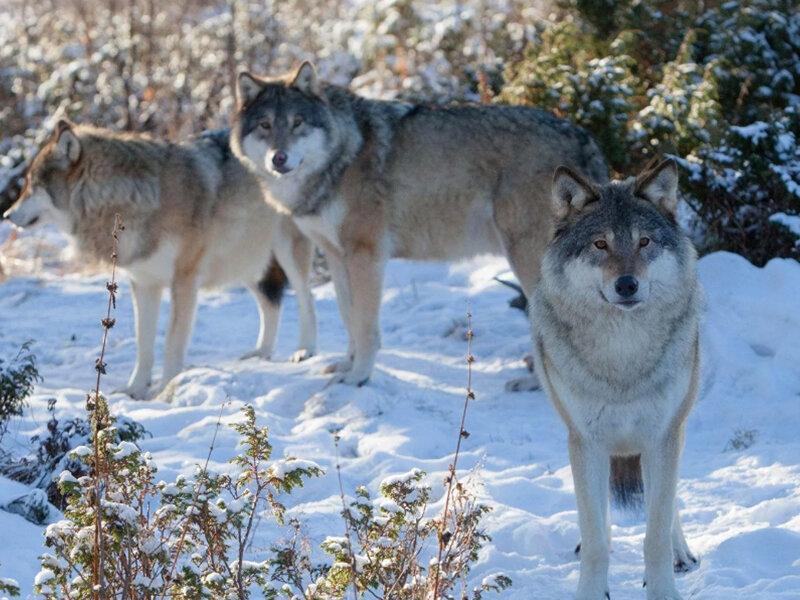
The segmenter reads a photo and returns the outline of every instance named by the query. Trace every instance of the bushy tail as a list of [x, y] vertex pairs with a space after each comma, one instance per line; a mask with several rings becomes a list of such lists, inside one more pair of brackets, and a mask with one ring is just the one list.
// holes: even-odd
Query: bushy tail
[[258, 283], [259, 292], [274, 306], [280, 306], [284, 289], [287, 283], [287, 277], [282, 268], [273, 256], [270, 261], [268, 267]]
[[639, 454], [634, 456], [612, 456], [611, 461], [610, 481], [611, 497], [612, 501], [615, 505], [625, 509], [633, 509], [637, 510], [642, 508], [644, 497], [640, 458]]

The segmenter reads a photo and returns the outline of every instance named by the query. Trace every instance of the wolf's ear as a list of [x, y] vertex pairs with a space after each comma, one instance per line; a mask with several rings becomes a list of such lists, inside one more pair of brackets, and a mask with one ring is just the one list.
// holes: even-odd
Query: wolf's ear
[[57, 122], [55, 130], [55, 144], [52, 155], [57, 160], [66, 162], [73, 165], [79, 159], [81, 152], [81, 144], [74, 132], [72, 123], [64, 119], [62, 119]]
[[250, 73], [246, 71], [238, 73], [236, 95], [237, 105], [240, 109], [246, 106], [256, 98], [263, 88], [263, 84]]
[[660, 210], [674, 216], [677, 208], [677, 195], [679, 180], [677, 164], [672, 158], [663, 161], [653, 169], [642, 173], [637, 179], [635, 185], [635, 194], [651, 202]]
[[308, 61], [304, 61], [298, 68], [293, 76], [289, 85], [305, 93], [316, 96], [320, 96], [320, 81], [314, 65]]
[[557, 220], [564, 220], [572, 211], [581, 212], [585, 206], [596, 198], [596, 190], [591, 183], [565, 166], [561, 166], [556, 169], [553, 180], [552, 193], [552, 202], [554, 215]]

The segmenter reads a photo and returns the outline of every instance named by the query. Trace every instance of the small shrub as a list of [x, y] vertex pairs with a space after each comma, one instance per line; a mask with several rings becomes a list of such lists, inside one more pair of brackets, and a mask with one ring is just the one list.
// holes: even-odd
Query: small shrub
[[11, 597], [20, 596], [20, 590], [18, 582], [16, 580], [9, 578], [0, 577], [0, 594], [6, 594]]
[[[332, 600], [348, 597], [353, 586], [358, 597], [386, 600], [417, 600], [425, 598], [460, 598], [464, 600], [480, 600], [487, 591], [498, 592], [509, 587], [512, 581], [504, 575], [487, 576], [475, 589], [466, 590], [464, 579], [484, 542], [491, 540], [479, 527], [480, 521], [490, 508], [477, 502], [467, 486], [456, 482], [451, 499], [452, 507], [445, 522], [442, 517], [432, 518], [428, 514], [431, 489], [424, 481], [425, 474], [418, 469], [407, 474], [385, 480], [380, 487], [380, 497], [374, 500], [364, 486], [357, 489], [355, 498], [343, 512], [349, 533], [347, 537], [327, 537], [321, 548], [334, 559], [330, 567], [314, 564], [309, 555], [307, 542], [299, 533], [299, 526], [295, 525], [295, 533], [285, 544], [273, 548], [270, 582], [262, 591], [268, 600], [303, 598], [307, 600]], [[442, 545], [441, 560], [437, 560], [437, 549]], [[438, 592], [434, 594], [435, 581], [438, 581]], [[463, 588], [456, 592], [460, 582]]]
[[[157, 471], [150, 455], [131, 442], [119, 440], [118, 428], [110, 422], [103, 397], [94, 409], [93, 427], [101, 426], [95, 438], [100, 447], [79, 446], [71, 454], [83, 462], [90, 475], [76, 478], [66, 471], [59, 478], [59, 485], [68, 502], [65, 519], [46, 528], [45, 544], [52, 552], [41, 556], [41, 570], [36, 579], [35, 591], [48, 599], [90, 600], [96, 596], [94, 585], [101, 585], [101, 598], [154, 600], [165, 597], [190, 600], [213, 597], [249, 599], [251, 585], [265, 584], [266, 572], [264, 565], [244, 560], [244, 550], [250, 540], [256, 517], [266, 505], [280, 522], [286, 508], [275, 499], [278, 493], [288, 493], [322, 471], [314, 464], [289, 458], [267, 465], [272, 450], [267, 438], [267, 429], [257, 427], [253, 407], [244, 407], [244, 420], [232, 426], [240, 434], [244, 452], [230, 461], [237, 469], [233, 474], [216, 474], [198, 466], [193, 478], [179, 477], [173, 484], [155, 480]], [[97, 500], [96, 478], [103, 477], [102, 496]], [[100, 531], [95, 525], [99, 510]]]
[[9, 363], [4, 366], [4, 361], [0, 358], [0, 440], [6, 432], [10, 418], [14, 416], [21, 416], [28, 398], [33, 391], [35, 383], [41, 381], [41, 377], [38, 372], [35, 356], [29, 351], [32, 341], [24, 343], [17, 354]]

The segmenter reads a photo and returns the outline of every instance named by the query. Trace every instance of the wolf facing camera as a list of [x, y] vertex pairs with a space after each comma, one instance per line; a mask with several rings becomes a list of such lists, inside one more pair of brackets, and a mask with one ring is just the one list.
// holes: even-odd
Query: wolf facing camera
[[560, 167], [555, 173], [553, 188], [554, 211], [559, 226], [544, 256], [541, 279], [530, 301], [534, 355], [542, 386], [567, 427], [581, 538], [577, 600], [603, 600], [609, 597], [607, 578], [609, 563], [610, 526], [608, 512], [609, 480], [614, 497], [624, 501], [636, 500], [642, 490], [647, 520], [644, 550], [646, 592], [648, 600], [680, 600], [672, 570], [685, 571], [697, 563], [684, 538], [676, 504], [676, 490], [687, 417], [697, 397], [700, 373], [699, 322], [703, 296], [695, 273], [696, 251], [676, 222], [678, 175], [676, 163], [670, 159], [636, 177], [597, 186], [567, 167]]
[[530, 296], [539, 277], [540, 261], [551, 235], [550, 192], [553, 171], [559, 164], [571, 164], [598, 182], [607, 181], [608, 169], [599, 148], [586, 131], [552, 115], [525, 107], [467, 105], [436, 107], [366, 99], [320, 80], [312, 64], [305, 62], [293, 73], [275, 79], [240, 73], [238, 89], [238, 111], [230, 134], [233, 151], [261, 179], [268, 192], [265, 197], [279, 211], [288, 215], [326, 253], [349, 342], [346, 359], [329, 366], [334, 381], [360, 386], [370, 378], [380, 344], [379, 311], [385, 266], [389, 258], [455, 261], [483, 253], [505, 254], [526, 295]]

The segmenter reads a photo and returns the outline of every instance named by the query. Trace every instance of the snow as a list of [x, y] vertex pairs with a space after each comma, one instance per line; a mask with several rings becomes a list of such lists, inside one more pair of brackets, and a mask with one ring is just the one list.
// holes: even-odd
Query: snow
[[[256, 307], [245, 289], [203, 294], [187, 360], [189, 366], [164, 396], [141, 403], [111, 391], [124, 386], [136, 356], [129, 286], [122, 282], [107, 352], [108, 372], [102, 383], [114, 414], [138, 421], [153, 435], [137, 441], [142, 452], [150, 452], [163, 480], [194, 476], [195, 465], [204, 463], [223, 403], [222, 420], [208, 467], [227, 473], [239, 440], [228, 424], [243, 420], [239, 409], [245, 402], [255, 406], [259, 426], [268, 425], [275, 456], [293, 456], [320, 466], [326, 473], [279, 500], [287, 506], [286, 518], [300, 518], [313, 545], [344, 536], [333, 433], [338, 430], [341, 474], [348, 503], [361, 484], [377, 499], [380, 484], [422, 469], [432, 489], [430, 515], [443, 509], [443, 480], [453, 459], [467, 379], [465, 330], [468, 299], [473, 323], [473, 388], [477, 398], [470, 402], [458, 470], [460, 479], [473, 479], [481, 501], [494, 508], [483, 523], [492, 541], [485, 546], [467, 580], [471, 588], [502, 573], [514, 582], [498, 599], [569, 598], [575, 593], [579, 565], [572, 552], [580, 536], [563, 426], [542, 392], [513, 394], [502, 391], [505, 381], [526, 374], [521, 359], [531, 346], [525, 316], [506, 305], [512, 294], [492, 277], [510, 277], [502, 258], [483, 257], [455, 265], [391, 262], [385, 280], [381, 320], [383, 344], [372, 381], [364, 387], [326, 386], [325, 365], [343, 354], [347, 343], [331, 283], [314, 289], [320, 326], [320, 355], [300, 364], [289, 363], [299, 332], [296, 304], [291, 294], [286, 298], [274, 363], [235, 359], [255, 343], [258, 325]], [[708, 600], [797, 600], [800, 596], [800, 406], [800, 264], [790, 260], [773, 260], [760, 270], [734, 254], [715, 253], [699, 261], [699, 276], [706, 289], [707, 307], [703, 321], [703, 380], [697, 405], [689, 418], [678, 491], [685, 533], [701, 564], [694, 572], [678, 577], [678, 587], [684, 597]], [[22, 454], [31, 435], [46, 433], [48, 399], [55, 397], [58, 420], [83, 415], [86, 391], [92, 387], [102, 331], [98, 321], [106, 303], [105, 274], [38, 267], [32, 275], [12, 278], [0, 285], [0, 356], [8, 357], [30, 338], [43, 378], [22, 418], [14, 419], [2, 442], [4, 450]], [[644, 517], [616, 510], [612, 510], [613, 551], [609, 579], [614, 600], [642, 599]], [[0, 544], [0, 575], [19, 580], [23, 598], [30, 598], [39, 567], [44, 528], [0, 510], [0, 529], [8, 543]], [[266, 517], [260, 523], [247, 560], [258, 564], [268, 557], [265, 550], [288, 532]], [[0, 505], [27, 492], [26, 486], [0, 478]], [[161, 357], [167, 310], [162, 309], [156, 356]], [[427, 564], [435, 548], [420, 558]]]

